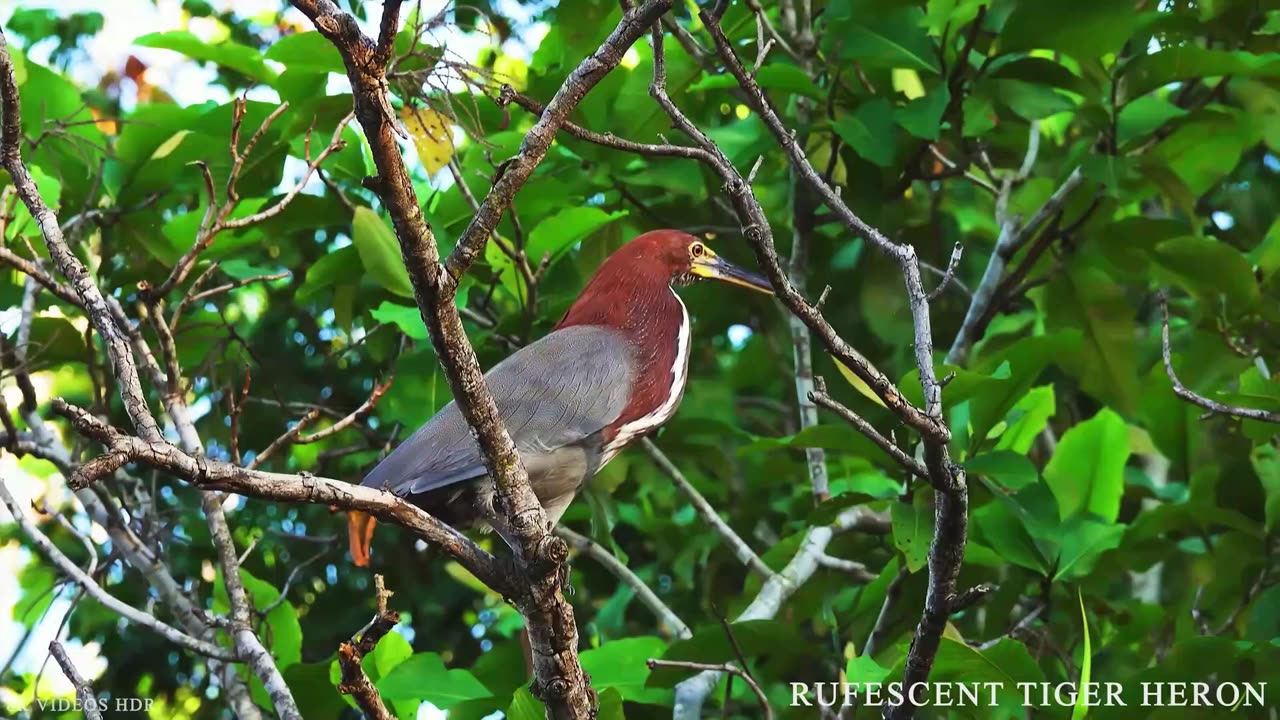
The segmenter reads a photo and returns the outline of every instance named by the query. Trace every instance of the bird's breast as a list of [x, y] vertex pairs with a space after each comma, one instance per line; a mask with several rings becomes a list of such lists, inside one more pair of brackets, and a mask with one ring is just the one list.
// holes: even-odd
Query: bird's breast
[[[641, 361], [631, 399], [619, 418], [608, 430], [613, 432], [611, 439], [607, 431], [601, 466], [607, 462], [631, 442], [659, 427], [675, 414], [686, 386], [690, 351], [690, 321], [685, 304], [672, 290], [673, 304], [667, 305], [679, 322], [655, 322], [648, 325], [650, 330], [636, 339]], [[663, 332], [666, 328], [674, 331]]]

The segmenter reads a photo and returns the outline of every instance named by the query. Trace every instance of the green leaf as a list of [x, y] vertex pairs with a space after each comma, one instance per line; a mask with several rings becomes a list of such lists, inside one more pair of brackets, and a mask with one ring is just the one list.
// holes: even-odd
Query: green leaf
[[943, 115], [951, 97], [948, 87], [944, 84], [940, 84], [925, 95], [911, 100], [903, 107], [895, 111], [894, 116], [898, 124], [914, 136], [922, 139], [937, 140], [940, 134]]
[[1125, 532], [1125, 526], [1117, 524], [1099, 522], [1084, 516], [1076, 516], [1063, 525], [1060, 530], [1061, 550], [1058, 561], [1058, 568], [1053, 578], [1054, 581], [1069, 581], [1089, 575], [1098, 558], [1103, 552], [1118, 547]]
[[346, 70], [341, 57], [335, 46], [319, 32], [298, 32], [286, 36], [274, 42], [265, 55], [265, 59], [280, 62], [290, 69], [306, 70], [312, 72], [346, 74]]
[[891, 670], [880, 665], [872, 658], [864, 654], [859, 654], [849, 659], [846, 666], [846, 681], [852, 684], [859, 683], [864, 685], [870, 683], [881, 683], [889, 674]]
[[973, 394], [972, 411], [973, 436], [970, 446], [973, 451], [981, 446], [996, 425], [1005, 418], [1039, 377], [1047, 366], [1061, 356], [1078, 348], [1079, 339], [1076, 333], [1068, 331], [1024, 338], [997, 352], [982, 356], [974, 367], [991, 377]]
[[341, 281], [350, 279], [350, 270], [354, 263], [359, 262], [359, 255], [354, 245], [328, 252], [308, 268], [302, 286], [298, 289], [297, 298], [300, 302], [308, 302], [314, 299], [320, 292]]
[[1056, 363], [1077, 379], [1090, 395], [1122, 412], [1131, 412], [1136, 405], [1139, 385], [1137, 378], [1137, 340], [1134, 332], [1136, 309], [1123, 288], [1100, 268], [1088, 264], [1092, 259], [1077, 255], [1074, 264], [1064, 272], [1059, 272], [1049, 286], [1043, 300], [1048, 326], [1053, 329], [1083, 330], [1083, 342], [1079, 349], [1056, 358]]
[[1070, 4], [1062, 3], [1024, 2], [1017, 4], [1002, 28], [999, 39], [1001, 52], [1015, 52], [1042, 49], [1061, 51], [1083, 61], [1119, 50], [1133, 32], [1138, 15], [1131, 6], [1111, 0], [1079, 0]]
[[1107, 194], [1113, 197], [1124, 197], [1126, 193], [1140, 177], [1137, 160], [1132, 157], [1098, 153], [1086, 157], [1081, 164], [1081, 173], [1088, 179], [1102, 185]]
[[616, 689], [626, 701], [653, 704], [668, 704], [672, 698], [669, 692], [645, 686], [651, 672], [646, 664], [648, 659], [662, 657], [667, 648], [667, 643], [659, 637], [646, 636], [608, 641], [596, 649], [584, 651], [580, 657], [583, 669], [591, 676], [592, 686], [599, 689], [608, 688]]
[[991, 478], [1007, 489], [1016, 491], [1039, 480], [1039, 473], [1029, 459], [1023, 454], [1006, 450], [998, 450], [979, 454], [965, 462], [966, 471], [973, 476], [979, 475]]
[[1123, 419], [1108, 408], [1103, 408], [1092, 418], [1073, 427], [1062, 436], [1044, 472], [1045, 480], [1057, 500], [1060, 517], [1065, 519], [1080, 513], [1091, 513], [1112, 522], [1117, 518], [1124, 485], [1123, 473], [1130, 453], [1128, 428]]
[[1162, 96], [1154, 95], [1144, 95], [1125, 105], [1120, 112], [1117, 124], [1118, 141], [1123, 145], [1132, 140], [1143, 138], [1173, 120], [1187, 115], [1187, 111], [1179, 107]]
[[1016, 708], [1021, 715], [1023, 694], [1016, 684], [1020, 682], [1044, 682], [1044, 674], [1023, 644], [1010, 638], [1004, 638], [991, 648], [981, 651], [945, 635], [941, 641], [930, 678], [931, 683], [949, 682], [982, 683], [996, 683], [997, 705], [1002, 709]]
[[58, 594], [55, 585], [57, 578], [49, 566], [37, 562], [24, 565], [17, 576], [20, 595], [12, 606], [11, 617], [29, 630], [40, 622]]
[[416, 306], [406, 306], [383, 301], [378, 308], [371, 311], [372, 318], [383, 323], [394, 324], [409, 337], [415, 340], [426, 340], [429, 336], [428, 331], [422, 320], [419, 310]]
[[930, 492], [921, 491], [914, 494], [912, 503], [895, 502], [890, 506], [891, 514], [893, 539], [895, 547], [902, 552], [910, 572], [916, 572], [927, 564], [930, 543], [933, 535], [934, 513], [932, 506], [932, 496]]
[[1253, 307], [1262, 297], [1249, 260], [1236, 249], [1211, 237], [1187, 235], [1166, 240], [1156, 247], [1153, 259], [1173, 276], [1175, 281], [1203, 298], [1205, 304], [1214, 305], [1222, 295], [1238, 310]]
[[544, 720], [546, 716], [545, 707], [540, 701], [533, 697], [527, 687], [522, 686], [514, 692], [512, 701], [505, 713], [506, 720]]
[[1027, 120], [1039, 120], [1061, 112], [1069, 111], [1075, 109], [1075, 103], [1069, 98], [1053, 88], [1038, 84], [1012, 79], [997, 79], [989, 81], [994, 97], [1007, 106], [1016, 114]]
[[364, 663], [368, 671], [367, 665], [372, 661], [373, 668], [376, 672], [376, 677], [371, 675], [371, 679], [376, 680], [387, 675], [396, 667], [403, 662], [413, 654], [412, 647], [408, 640], [398, 632], [391, 632], [384, 636], [375, 647], [371, 656], [366, 656]]
[[975, 19], [981, 6], [986, 4], [986, 0], [927, 0], [925, 16], [922, 22], [932, 35], [941, 36], [946, 30], [957, 31]]
[[[1080, 676], [1076, 688], [1087, 688], [1091, 682], [1092, 668], [1092, 660], [1091, 637], [1087, 615], [1084, 608], [1083, 597], [1079, 589], [1077, 589], [1078, 600], [1082, 621], [1083, 643]], [[1078, 692], [1070, 720], [1084, 720], [1088, 712], [1087, 692]]]
[[[996, 551], [1004, 560], [1041, 574], [1048, 574], [1049, 564], [1028, 528], [1023, 517], [1010, 506], [1013, 500], [988, 503], [972, 512], [975, 534], [975, 540], [979, 540]], [[1003, 494], [998, 494], [998, 498], [1004, 498]]]
[[830, 25], [822, 40], [823, 51], [837, 53], [841, 59], [857, 61], [867, 68], [909, 68], [937, 73], [938, 68], [933, 44], [923, 26], [924, 14], [919, 7], [853, 0], [832, 5], [828, 10]]
[[427, 701], [443, 711], [464, 701], [491, 697], [492, 693], [469, 672], [462, 669], [447, 669], [439, 656], [434, 653], [417, 653], [399, 663], [378, 681], [377, 687], [384, 699], [392, 701]]
[[206, 43], [190, 32], [177, 30], [165, 32], [148, 34], [138, 38], [133, 43], [138, 46], [171, 50], [182, 54], [195, 60], [210, 62], [238, 72], [261, 83], [272, 84], [276, 78], [276, 74], [265, 64], [261, 55], [255, 49], [230, 40], [223, 40], [215, 44]]
[[1207, 78], [1231, 75], [1269, 78], [1280, 77], [1280, 54], [1274, 53], [1257, 54], [1245, 51], [1212, 50], [1193, 45], [1181, 45], [1162, 49], [1155, 53], [1138, 56], [1125, 65], [1123, 72], [1126, 80], [1126, 89], [1129, 97], [1137, 97], [1168, 84], [1194, 78]]
[[356, 207], [353, 220], [353, 241], [365, 269], [376, 283], [393, 294], [409, 298], [413, 298], [413, 289], [401, 257], [400, 248], [393, 231], [372, 208]]
[[[826, 94], [805, 71], [795, 65], [779, 62], [767, 64], [759, 69], [755, 78], [758, 84], [766, 90], [779, 90], [816, 99], [824, 99]], [[739, 87], [736, 78], [728, 74], [704, 75], [699, 80], [688, 87], [686, 92], [701, 92], [709, 90], [725, 90]]]
[[624, 699], [619, 691], [615, 688], [608, 688], [599, 694], [599, 705], [596, 720], [625, 720], [624, 707]]
[[557, 259], [576, 244], [585, 240], [593, 233], [615, 221], [628, 215], [626, 211], [607, 212], [595, 207], [570, 207], [542, 220], [530, 233], [526, 249], [526, 253], [534, 263], [540, 262], [543, 256], [549, 254], [553, 259]]
[[1263, 444], [1253, 449], [1249, 458], [1263, 488], [1265, 497], [1265, 528], [1269, 534], [1280, 526], [1280, 453], [1273, 444]]
[[884, 167], [892, 165], [895, 152], [893, 125], [893, 111], [887, 100], [880, 97], [863, 103], [853, 113], [844, 115], [836, 120], [833, 126], [837, 134], [848, 143], [858, 155], [877, 165]]
[[1257, 267], [1263, 281], [1269, 280], [1276, 271], [1280, 269], [1280, 217], [1271, 224], [1262, 242], [1255, 246], [1249, 255], [1250, 261]]
[[1053, 385], [1047, 385], [1034, 388], [1017, 401], [1009, 413], [1009, 425], [996, 443], [996, 450], [1010, 450], [1015, 453], [1025, 455], [1056, 412], [1056, 401]]

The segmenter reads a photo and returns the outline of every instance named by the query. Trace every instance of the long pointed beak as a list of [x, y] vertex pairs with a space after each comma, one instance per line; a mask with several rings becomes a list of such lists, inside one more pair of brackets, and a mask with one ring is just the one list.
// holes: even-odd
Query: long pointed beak
[[691, 269], [692, 273], [698, 276], [717, 280], [751, 289], [768, 294], [774, 294], [771, 283], [766, 277], [739, 267], [712, 253], [708, 250], [705, 255], [695, 260]]

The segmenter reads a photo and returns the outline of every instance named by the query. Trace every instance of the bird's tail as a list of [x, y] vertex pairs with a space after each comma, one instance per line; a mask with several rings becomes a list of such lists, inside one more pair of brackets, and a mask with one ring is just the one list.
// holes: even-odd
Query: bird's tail
[[366, 513], [358, 511], [348, 511], [349, 544], [353, 563], [358, 567], [365, 567], [369, 566], [370, 548], [373, 534], [377, 521], [375, 517]]

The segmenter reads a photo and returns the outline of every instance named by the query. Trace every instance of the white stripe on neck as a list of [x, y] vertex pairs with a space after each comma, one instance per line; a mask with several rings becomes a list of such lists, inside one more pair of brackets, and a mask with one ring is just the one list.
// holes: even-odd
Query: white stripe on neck
[[663, 424], [673, 415], [680, 400], [687, 380], [690, 333], [690, 321], [687, 309], [681, 298], [671, 289], [672, 294], [680, 305], [682, 318], [678, 333], [675, 359], [671, 370], [672, 382], [665, 401], [656, 409], [640, 418], [620, 426], [616, 435], [604, 450], [601, 466], [606, 463], [635, 438], [646, 433]]

